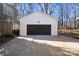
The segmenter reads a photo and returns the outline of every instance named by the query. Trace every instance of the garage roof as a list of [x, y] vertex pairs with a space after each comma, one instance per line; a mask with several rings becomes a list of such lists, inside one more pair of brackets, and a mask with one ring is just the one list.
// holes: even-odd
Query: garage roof
[[57, 17], [49, 15], [41, 11], [38, 11], [34, 12], [26, 16], [25, 16], [18, 20], [22, 21], [22, 19], [24, 19], [30, 16], [34, 16], [35, 14], [38, 15], [36, 14], [44, 15], [48, 17], [53, 18], [53, 19], [58, 21]]

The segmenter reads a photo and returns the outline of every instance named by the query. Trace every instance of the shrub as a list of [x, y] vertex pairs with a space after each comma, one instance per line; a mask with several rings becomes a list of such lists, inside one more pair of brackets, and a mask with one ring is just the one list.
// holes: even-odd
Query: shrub
[[13, 34], [15, 35], [19, 35], [19, 30], [13, 30]]

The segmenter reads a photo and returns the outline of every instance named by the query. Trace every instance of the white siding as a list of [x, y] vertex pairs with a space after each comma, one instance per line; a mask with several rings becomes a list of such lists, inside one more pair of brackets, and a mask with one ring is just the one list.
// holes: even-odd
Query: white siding
[[[20, 18], [20, 35], [23, 36], [27, 36], [27, 24], [33, 24], [40, 25], [43, 24], [41, 25], [45, 24], [43, 25], [51, 24], [51, 35], [57, 35], [58, 34], [57, 31], [58, 27], [58, 23], [57, 19], [53, 18], [54, 17], [49, 16], [46, 14], [39, 12], [35, 12], [37, 13], [34, 13], [22, 18], [21, 20]], [[38, 23], [39, 20], [40, 23]]]
[[20, 22], [20, 35], [22, 36], [26, 36], [26, 24]]

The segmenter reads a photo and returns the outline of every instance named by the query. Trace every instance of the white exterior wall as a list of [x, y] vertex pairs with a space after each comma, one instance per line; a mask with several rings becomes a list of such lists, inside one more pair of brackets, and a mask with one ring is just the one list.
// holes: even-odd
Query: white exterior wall
[[[51, 17], [45, 14], [40, 13], [36, 12], [38, 13], [31, 14], [28, 16], [21, 19], [20, 20], [20, 35], [23, 36], [27, 36], [27, 25], [30, 24], [28, 25], [32, 24], [36, 25], [34, 24], [39, 25], [51, 25], [51, 35], [57, 35], [58, 33], [57, 34], [58, 25], [57, 27], [58, 23], [57, 25], [58, 21]], [[40, 21], [40, 23], [37, 22]]]
[[20, 35], [22, 36], [26, 36], [26, 27], [25, 26], [26, 24], [20, 22]]

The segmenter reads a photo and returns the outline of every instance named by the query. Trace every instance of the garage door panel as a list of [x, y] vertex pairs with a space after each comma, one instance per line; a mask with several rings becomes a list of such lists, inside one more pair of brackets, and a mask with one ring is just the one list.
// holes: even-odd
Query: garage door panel
[[27, 25], [27, 35], [51, 35], [51, 25]]

